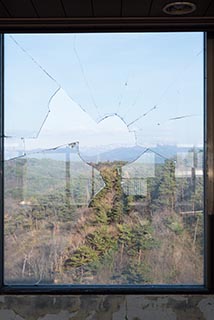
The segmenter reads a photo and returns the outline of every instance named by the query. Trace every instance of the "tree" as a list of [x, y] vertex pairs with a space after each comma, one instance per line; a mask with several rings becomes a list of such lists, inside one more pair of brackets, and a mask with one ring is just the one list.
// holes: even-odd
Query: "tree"
[[159, 206], [163, 209], [167, 209], [171, 211], [174, 211], [175, 205], [176, 189], [175, 170], [175, 165], [173, 160], [166, 160], [163, 168], [162, 175], [159, 186], [158, 187], [158, 197], [157, 202]]

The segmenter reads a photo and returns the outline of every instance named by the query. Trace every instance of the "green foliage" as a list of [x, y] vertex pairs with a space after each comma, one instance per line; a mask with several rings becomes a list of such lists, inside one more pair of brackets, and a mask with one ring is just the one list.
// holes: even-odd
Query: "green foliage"
[[117, 244], [117, 239], [110, 234], [108, 230], [105, 226], [104, 226], [99, 229], [88, 235], [87, 234], [86, 240], [88, 244], [94, 250], [99, 254], [97, 255], [102, 255], [106, 253], [107, 251], [115, 249]]
[[104, 208], [100, 207], [98, 210], [98, 207], [96, 211], [95, 222], [102, 225], [107, 225], [109, 222], [109, 218], [108, 218], [106, 210]]
[[134, 246], [137, 250], [144, 249], [151, 249], [154, 245], [155, 243], [153, 237], [153, 228], [149, 225], [142, 225], [144, 226], [138, 225], [134, 230], [133, 228], [132, 237], [132, 242]]
[[131, 226], [127, 224], [122, 224], [124, 225], [118, 225], [119, 233], [119, 243], [124, 245], [126, 249], [127, 254], [132, 256], [136, 256], [139, 251], [142, 250], [146, 250], [151, 249], [156, 245], [155, 241], [153, 237], [153, 228], [149, 225], [138, 225], [136, 224]]
[[183, 225], [179, 219], [174, 215], [172, 215], [168, 217], [165, 220], [165, 222], [167, 226], [170, 230], [174, 232], [178, 235], [183, 233], [184, 229]]
[[175, 166], [174, 161], [170, 160], [166, 160], [163, 169], [162, 177], [158, 188], [158, 205], [163, 208], [174, 210], [175, 206], [175, 194], [176, 190], [175, 171]]
[[94, 270], [101, 266], [104, 260], [110, 255], [110, 257], [116, 248], [117, 244], [117, 239], [115, 238], [108, 232], [107, 228], [104, 226], [92, 233], [87, 235], [86, 240], [86, 244], [81, 246], [76, 250], [75, 250], [70, 258], [65, 261], [66, 268], [70, 267], [71, 268], [75, 268], [83, 266], [87, 264], [90, 270]]
[[117, 257], [116, 247], [114, 247], [103, 253], [103, 255], [99, 256], [99, 260], [92, 262], [88, 267], [89, 271], [93, 273], [105, 273], [107, 268], [108, 272], [114, 273], [114, 263], [115, 257]]
[[118, 199], [117, 196], [114, 200], [112, 211], [111, 209], [108, 213], [108, 217], [111, 222], [119, 222], [121, 220], [123, 213], [123, 204], [121, 203], [121, 199]]
[[125, 224], [126, 223], [122, 224], [118, 224], [117, 226], [119, 231], [119, 243], [123, 244], [128, 245], [131, 243], [132, 235], [132, 228], [129, 224]]
[[133, 284], [146, 284], [149, 280], [148, 273], [149, 275], [149, 268], [144, 263], [140, 263], [133, 261], [135, 262], [131, 262], [123, 269], [122, 274], [122, 276], [126, 283]]
[[121, 171], [118, 164], [109, 165], [111, 164], [107, 163], [105, 164], [99, 164], [98, 167], [105, 183], [105, 187], [99, 192], [99, 194], [94, 197], [89, 206], [94, 210], [96, 216], [94, 221], [101, 224], [109, 224], [119, 222], [122, 218], [124, 211], [124, 205], [123, 201], [124, 197], [123, 192], [121, 185]]
[[65, 261], [65, 267], [67, 268], [69, 267], [73, 268], [77, 268], [85, 265], [90, 263], [98, 261], [98, 253], [89, 246], [85, 245], [83, 245], [78, 248], [78, 249], [74, 251], [71, 257]]
[[[28, 183], [31, 179], [30, 187], [23, 187], [23, 177], [25, 173], [25, 161], [8, 164], [5, 171], [7, 183], [5, 194], [8, 209], [5, 215], [5, 233], [7, 237], [26, 239], [26, 248], [33, 246], [32, 242], [36, 239], [40, 241], [49, 242], [51, 250], [59, 250], [59, 260], [63, 271], [61, 277], [67, 276], [69, 281], [76, 283], [83, 283], [88, 276], [91, 282], [99, 280], [100, 273], [104, 282], [141, 284], [149, 281], [149, 271], [145, 261], [149, 261], [154, 252], [154, 262], [158, 251], [147, 252], [159, 246], [154, 238], [153, 224], [161, 247], [164, 241], [161, 243], [164, 232], [174, 238], [173, 234], [186, 236], [188, 234], [199, 250], [203, 251], [203, 178], [198, 176], [195, 180], [190, 177], [175, 178], [175, 166], [172, 159], [155, 165], [155, 177], [147, 178], [147, 192], [146, 196], [124, 195], [121, 185], [121, 167], [125, 163], [102, 163], [95, 165], [100, 172], [105, 183], [105, 187], [93, 198], [88, 209], [86, 203], [81, 210], [87, 194], [84, 181], [89, 178], [82, 170], [80, 165], [75, 162], [74, 167], [76, 172], [71, 178], [69, 188], [65, 187], [64, 162], [47, 159], [30, 159], [30, 169], [28, 173]], [[191, 211], [193, 215], [182, 215], [186, 222], [177, 214], [182, 211]], [[20, 245], [20, 261], [24, 260], [25, 248]], [[174, 271], [168, 272], [170, 281], [174, 281], [177, 275]], [[72, 240], [74, 245], [81, 242], [67, 254], [69, 245]], [[161, 232], [159, 237], [158, 222], [162, 224], [160, 228]], [[22, 262], [18, 268], [22, 271]], [[21, 204], [26, 197], [25, 205]], [[201, 212], [197, 215], [196, 210]], [[172, 232], [167, 231], [168, 227]], [[65, 251], [67, 259], [65, 260]]]

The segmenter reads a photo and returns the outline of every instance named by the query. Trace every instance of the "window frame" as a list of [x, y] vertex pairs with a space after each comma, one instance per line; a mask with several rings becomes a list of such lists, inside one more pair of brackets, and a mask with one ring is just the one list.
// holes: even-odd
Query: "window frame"
[[82, 19], [77, 19], [73, 23], [56, 21], [51, 24], [50, 21], [44, 21], [42, 25], [40, 18], [40, 22], [25, 21], [21, 23], [9, 24], [4, 26], [0, 23], [0, 64], [0, 133], [1, 137], [0, 142], [0, 192], [1, 200], [4, 200], [4, 160], [3, 156], [4, 148], [4, 33], [45, 33], [88, 32], [144, 32], [199, 31], [204, 32], [204, 138], [204, 157], [205, 163], [204, 167], [205, 171], [204, 196], [205, 207], [204, 222], [205, 237], [204, 242], [204, 285], [4, 285], [4, 202], [0, 200], [0, 233], [1, 237], [0, 254], [0, 293], [5, 294], [103, 294], [208, 294], [214, 293], [214, 232], [214, 209], [213, 205], [214, 189], [214, 125], [213, 127], [214, 116], [214, 33], [208, 23], [204, 26], [199, 19], [197, 24], [193, 18], [192, 26], [183, 22], [179, 25], [176, 20], [170, 24], [169, 19], [165, 22], [160, 19], [156, 19], [156, 23], [150, 19], [147, 24], [139, 19], [111, 19], [111, 21], [104, 19], [98, 19], [90, 21]]

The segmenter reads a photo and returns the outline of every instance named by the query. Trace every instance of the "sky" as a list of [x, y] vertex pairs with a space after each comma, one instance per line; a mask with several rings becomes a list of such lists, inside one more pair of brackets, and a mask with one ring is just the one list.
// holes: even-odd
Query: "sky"
[[203, 33], [107, 33], [89, 34], [11, 34], [5, 36], [5, 133], [8, 138], [5, 145], [19, 149], [23, 142], [27, 150], [32, 150], [38, 148], [51, 148], [78, 140], [80, 148], [97, 148], [101, 149], [137, 145], [149, 147], [159, 144], [166, 145], [172, 144], [179, 145], [198, 146], [203, 144], [203, 37]]

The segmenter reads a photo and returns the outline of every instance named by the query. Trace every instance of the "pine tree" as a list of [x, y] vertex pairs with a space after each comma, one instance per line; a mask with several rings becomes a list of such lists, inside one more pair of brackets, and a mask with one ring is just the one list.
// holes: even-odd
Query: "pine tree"
[[175, 166], [174, 161], [170, 160], [166, 160], [164, 166], [162, 174], [162, 178], [161, 178], [158, 190], [158, 204], [161, 208], [171, 210], [169, 211], [174, 211], [175, 205], [176, 188], [175, 171]]

